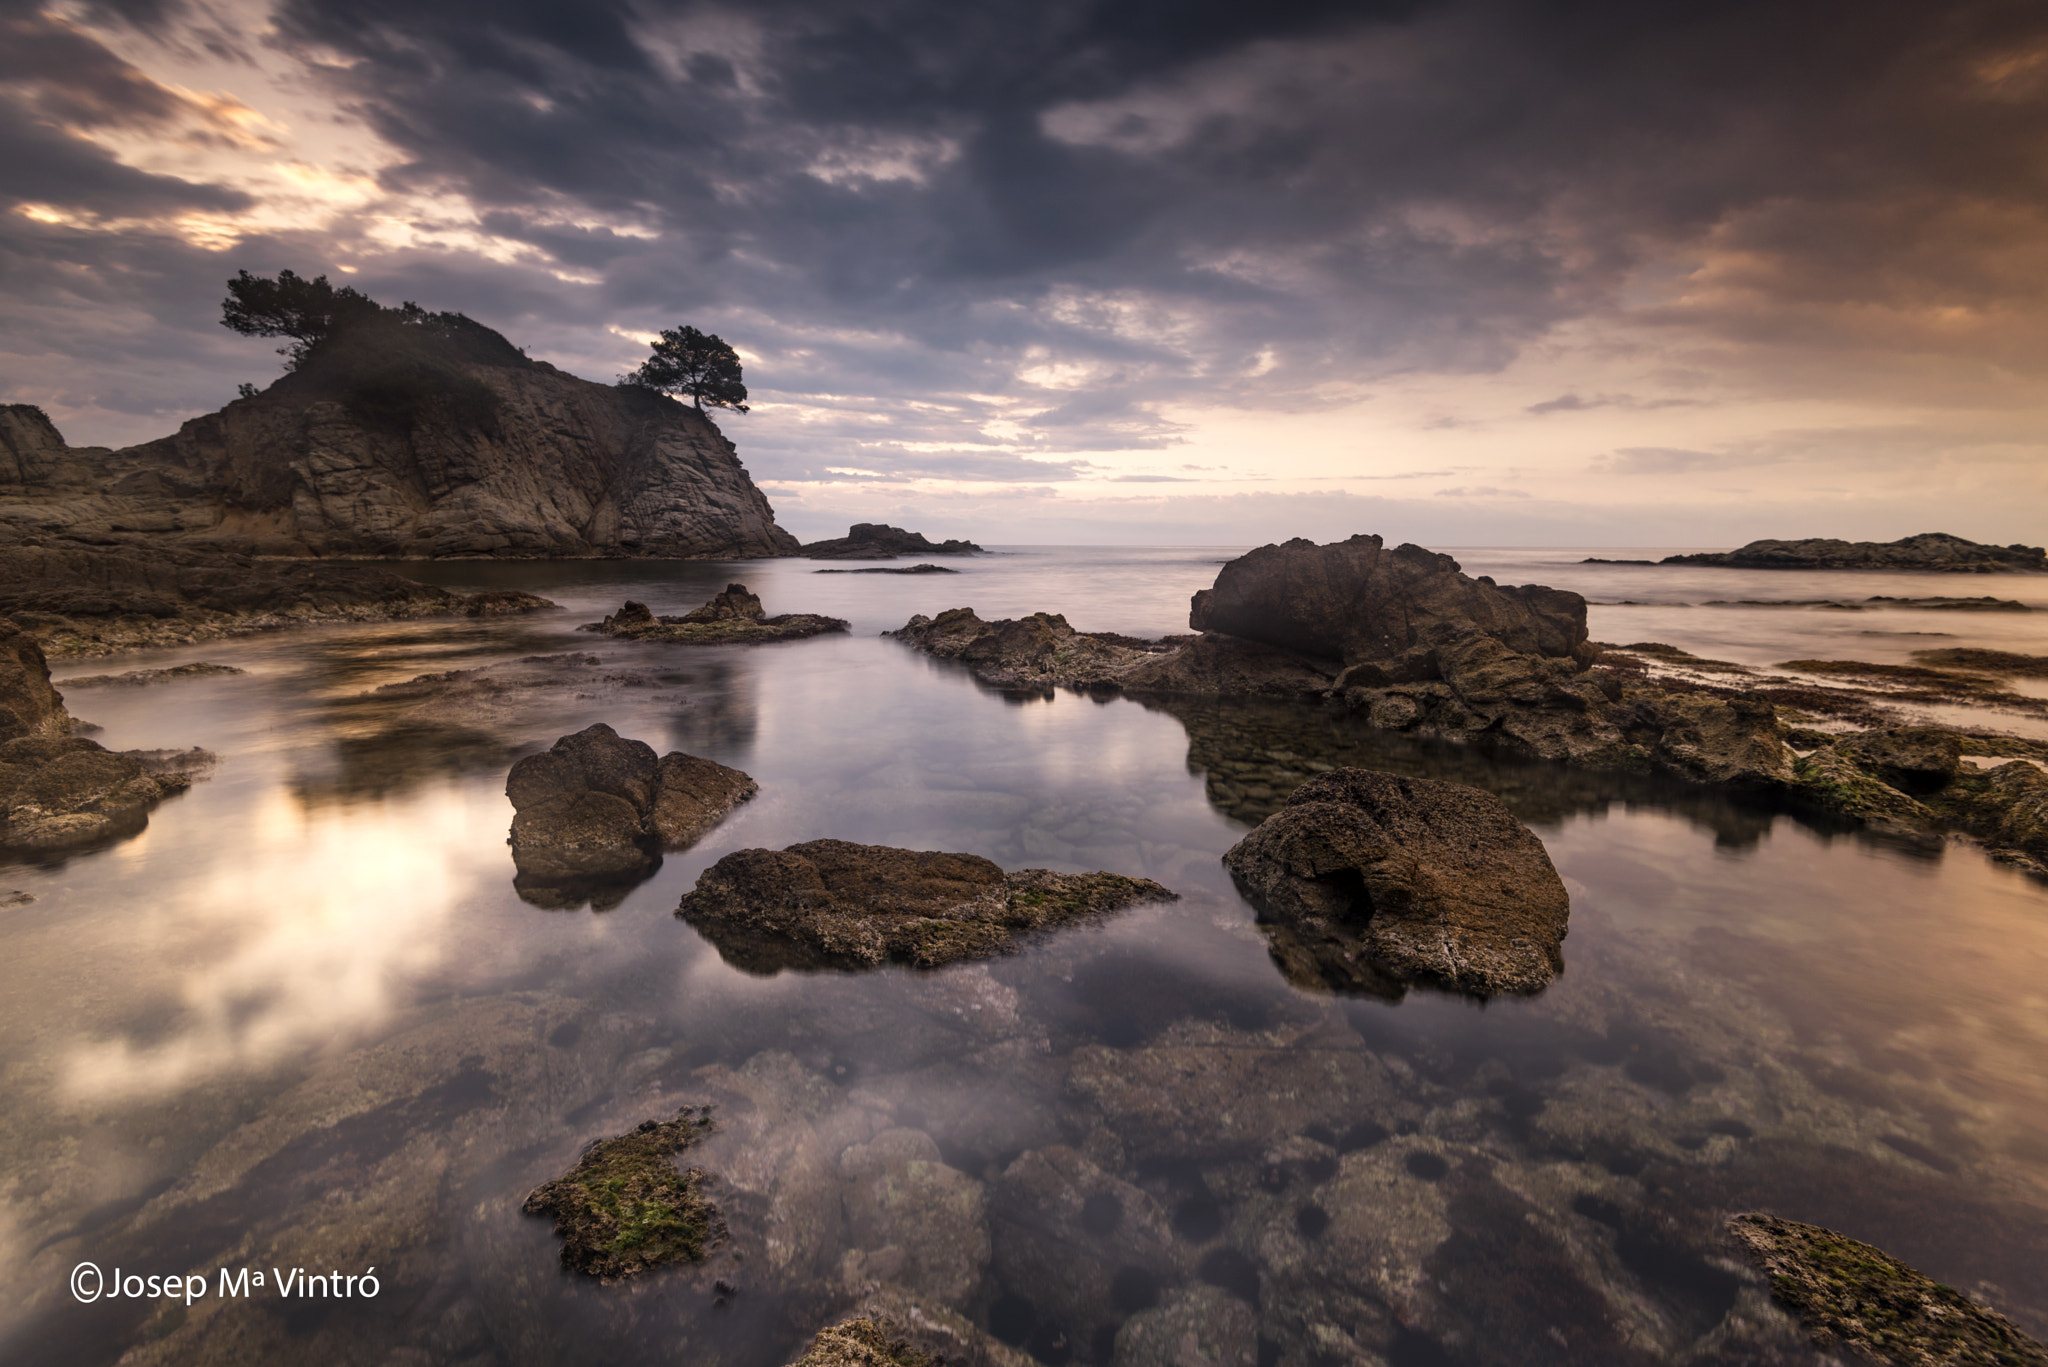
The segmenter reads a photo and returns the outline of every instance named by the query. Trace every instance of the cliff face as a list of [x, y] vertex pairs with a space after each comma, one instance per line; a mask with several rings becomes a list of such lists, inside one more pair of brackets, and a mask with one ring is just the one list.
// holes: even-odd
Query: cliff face
[[436, 558], [458, 556], [743, 558], [795, 554], [799, 543], [775, 524], [772, 510], [717, 427], [692, 409], [651, 392], [596, 384], [525, 359], [491, 333], [503, 353], [436, 355], [430, 373], [371, 368], [359, 355], [289, 373], [264, 392], [188, 422], [173, 436], [121, 450], [66, 447], [42, 413], [22, 405], [0, 407], [0, 534], [98, 535], [117, 532], [160, 534], [194, 548], [260, 555]]

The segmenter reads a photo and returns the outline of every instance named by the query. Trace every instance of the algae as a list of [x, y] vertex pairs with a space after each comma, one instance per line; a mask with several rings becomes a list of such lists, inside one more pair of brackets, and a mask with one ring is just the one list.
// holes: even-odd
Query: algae
[[902, 1340], [891, 1337], [891, 1325], [872, 1317], [858, 1317], [820, 1331], [807, 1351], [792, 1367], [941, 1367], [934, 1360]]
[[647, 1121], [629, 1133], [592, 1144], [568, 1173], [533, 1190], [521, 1208], [530, 1215], [552, 1215], [563, 1241], [562, 1266], [610, 1282], [669, 1262], [700, 1262], [725, 1232], [719, 1213], [700, 1193], [706, 1176], [700, 1169], [676, 1170], [671, 1157], [697, 1143], [713, 1124], [708, 1116], [684, 1107], [671, 1122]]

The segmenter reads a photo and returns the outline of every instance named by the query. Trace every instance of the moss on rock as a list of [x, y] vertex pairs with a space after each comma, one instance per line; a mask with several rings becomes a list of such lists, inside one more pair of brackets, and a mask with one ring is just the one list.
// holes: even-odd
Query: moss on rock
[[820, 1331], [805, 1354], [790, 1367], [939, 1367], [938, 1363], [903, 1340], [892, 1336], [892, 1326], [873, 1317], [858, 1317]]
[[1795, 1311], [1820, 1348], [1841, 1344], [1897, 1367], [2048, 1367], [2048, 1349], [2023, 1334], [2009, 1321], [1876, 1248], [1824, 1228], [1752, 1212], [1731, 1217], [1727, 1228], [1765, 1270], [1776, 1298]]
[[552, 1215], [563, 1241], [563, 1267], [611, 1282], [669, 1262], [702, 1262], [709, 1247], [724, 1236], [723, 1219], [699, 1191], [706, 1176], [699, 1168], [678, 1172], [671, 1158], [694, 1144], [712, 1127], [708, 1115], [695, 1114], [687, 1107], [669, 1122], [647, 1121], [629, 1133], [593, 1144], [567, 1174], [533, 1190], [522, 1205], [528, 1215]]

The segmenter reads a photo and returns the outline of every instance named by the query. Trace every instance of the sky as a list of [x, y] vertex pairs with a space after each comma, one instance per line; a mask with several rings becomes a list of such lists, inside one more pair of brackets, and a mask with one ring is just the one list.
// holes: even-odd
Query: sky
[[238, 270], [330, 275], [383, 301], [465, 312], [564, 370], [606, 383], [637, 364], [656, 330], [687, 323], [726, 338], [743, 356], [753, 411], [718, 419], [786, 527], [809, 540], [870, 519], [986, 542], [1233, 544], [1370, 531], [1436, 545], [1725, 546], [1768, 535], [1891, 538], [1933, 529], [1998, 543], [2048, 538], [2048, 8], [2034, 0], [1267, 0], [754, 0], [738, 6], [647, 0], [0, 0], [0, 401], [39, 403], [75, 445], [151, 440], [279, 373], [273, 345], [219, 327], [224, 281]]

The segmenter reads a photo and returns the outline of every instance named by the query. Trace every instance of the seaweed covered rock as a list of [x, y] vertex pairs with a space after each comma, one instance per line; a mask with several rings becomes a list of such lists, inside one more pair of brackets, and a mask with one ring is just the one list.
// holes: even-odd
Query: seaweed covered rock
[[767, 616], [759, 598], [743, 584], [734, 583], [699, 607], [681, 616], [658, 616], [644, 603], [628, 600], [618, 612], [580, 628], [626, 639], [686, 644], [748, 644], [807, 637], [849, 629], [844, 619], [808, 614]]
[[875, 1317], [864, 1316], [847, 1320], [819, 1332], [804, 1355], [789, 1367], [940, 1367], [934, 1360], [898, 1336], [894, 1327]]
[[1398, 996], [1402, 984], [1423, 981], [1479, 996], [1539, 990], [1562, 969], [1561, 942], [1567, 931], [1570, 899], [1542, 844], [1496, 797], [1477, 788], [1362, 769], [1339, 769], [1300, 785], [1282, 808], [1224, 855], [1225, 863], [1260, 913], [1275, 959], [1296, 983]]
[[1796, 1312], [1819, 1348], [1845, 1348], [1890, 1367], [2048, 1367], [2048, 1349], [2019, 1331], [2010, 1321], [1876, 1248], [1824, 1228], [1759, 1213], [1732, 1216], [1726, 1227], [1768, 1275], [1774, 1297]]
[[628, 1133], [593, 1144], [566, 1174], [533, 1190], [521, 1206], [527, 1214], [554, 1217], [556, 1231], [563, 1239], [562, 1266], [610, 1282], [666, 1263], [703, 1261], [708, 1249], [725, 1236], [720, 1214], [701, 1194], [706, 1175], [699, 1169], [677, 1170], [672, 1158], [697, 1143], [712, 1122], [685, 1107], [672, 1121], [647, 1121]]
[[863, 969], [894, 961], [927, 968], [1011, 952], [1025, 933], [1104, 915], [1139, 902], [1173, 899], [1176, 895], [1155, 882], [1108, 873], [1066, 874], [1037, 869], [1008, 874], [991, 861], [972, 854], [909, 850], [827, 839], [795, 844], [783, 850], [749, 849], [726, 855], [704, 873], [675, 913], [710, 939], [727, 961], [746, 971], [771, 974], [782, 969]]
[[1954, 781], [1960, 769], [1961, 738], [1954, 732], [1932, 727], [1908, 727], [1867, 732], [1837, 745], [1838, 750], [1853, 757], [1857, 765], [1897, 790], [1914, 794], [1926, 794], [1939, 791]]
[[609, 726], [599, 722], [574, 735], [563, 737], [548, 751], [519, 760], [508, 773], [505, 791], [515, 810], [510, 840], [521, 893], [534, 893], [544, 905], [563, 905], [610, 886], [629, 885], [649, 875], [660, 862], [660, 850], [691, 844], [735, 806], [756, 794], [758, 786], [744, 773], [704, 758], [675, 753], [659, 758], [646, 743], [621, 737]]

